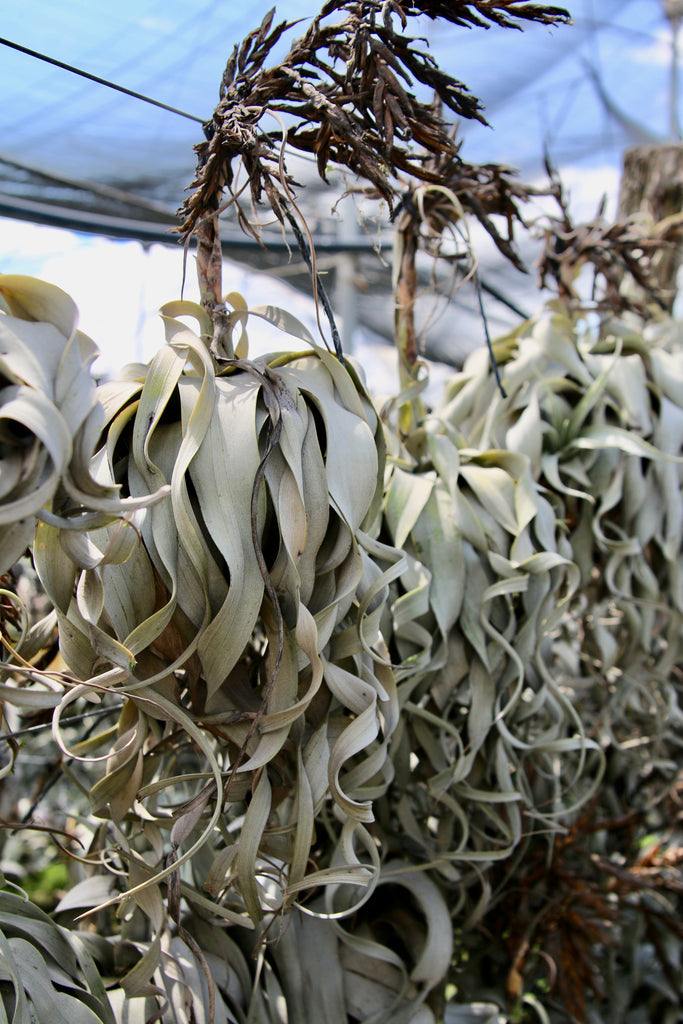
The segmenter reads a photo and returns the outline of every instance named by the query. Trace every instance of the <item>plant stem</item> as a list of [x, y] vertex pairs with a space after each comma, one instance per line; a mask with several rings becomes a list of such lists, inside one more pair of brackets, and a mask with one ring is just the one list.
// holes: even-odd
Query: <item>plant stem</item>
[[[394, 339], [398, 353], [400, 390], [404, 391], [418, 380], [418, 348], [415, 324], [415, 305], [417, 297], [417, 274], [416, 259], [419, 246], [420, 221], [414, 210], [412, 197], [409, 193], [404, 200], [404, 207], [398, 219], [394, 252]], [[420, 422], [424, 412], [420, 399], [416, 396], [406, 401], [399, 410], [399, 427], [404, 434], [410, 434]]]

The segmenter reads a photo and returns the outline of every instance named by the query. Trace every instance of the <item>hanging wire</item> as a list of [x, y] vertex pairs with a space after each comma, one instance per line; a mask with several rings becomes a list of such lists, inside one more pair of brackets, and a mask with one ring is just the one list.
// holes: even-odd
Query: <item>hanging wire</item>
[[[123, 703], [119, 703], [102, 709], [91, 710], [62, 720], [61, 725], [66, 726], [72, 723], [86, 719], [95, 718], [110, 714], [123, 708]], [[0, 741], [7, 741], [16, 739], [18, 737], [46, 730], [52, 727], [52, 720], [39, 724], [0, 734]]]
[[34, 50], [1, 37], [0, 44], [77, 75], [88, 80], [183, 117], [203, 125], [205, 120], [194, 115], [102, 78]]
[[480, 312], [484, 329], [485, 337], [490, 360], [497, 386], [503, 400], [508, 397], [501, 381], [497, 361], [495, 356], [488, 326], [488, 323], [482, 296], [482, 290], [478, 272], [475, 270], [473, 277]]

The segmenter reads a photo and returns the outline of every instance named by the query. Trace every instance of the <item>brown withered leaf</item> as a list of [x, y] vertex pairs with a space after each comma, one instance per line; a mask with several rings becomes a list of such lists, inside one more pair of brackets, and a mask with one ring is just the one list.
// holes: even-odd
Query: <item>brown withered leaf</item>
[[[567, 198], [553, 167], [548, 167], [554, 195], [559, 207], [558, 216], [546, 218], [543, 229], [544, 247], [538, 264], [540, 284], [545, 287], [550, 281], [561, 298], [571, 305], [581, 307], [585, 302], [576, 287], [577, 273], [584, 265], [593, 269], [593, 302], [598, 309], [604, 308], [614, 313], [632, 311], [642, 315], [646, 314], [648, 305], [654, 304], [664, 309], [669, 298], [658, 281], [654, 259], [662, 248], [679, 245], [683, 236], [683, 218], [675, 215], [655, 225], [636, 215], [621, 218], [612, 224], [604, 219], [604, 199], [593, 220], [578, 224], [574, 223], [569, 211]], [[629, 276], [638, 288], [623, 288], [624, 282]]]
[[[281, 223], [294, 203], [295, 183], [286, 170], [283, 153], [289, 148], [314, 155], [323, 180], [330, 166], [343, 167], [366, 181], [392, 210], [404, 189], [397, 176], [404, 173], [420, 181], [435, 181], [429, 161], [442, 156], [455, 170], [461, 166], [458, 148], [440, 111], [443, 107], [457, 116], [484, 122], [480, 101], [459, 81], [439, 68], [420, 40], [405, 33], [410, 19], [422, 15], [462, 26], [496, 25], [520, 28], [523, 21], [551, 25], [568, 21], [569, 16], [563, 8], [504, 0], [329, 0], [280, 63], [267, 68], [266, 61], [292, 22], [273, 24], [274, 10], [233, 50], [221, 81], [219, 105], [205, 127], [206, 141], [197, 147], [198, 169], [181, 212], [181, 235], [187, 239], [205, 218], [214, 216], [225, 187], [232, 193], [238, 161], [246, 170], [252, 202], [258, 206], [265, 198]], [[490, 207], [480, 188], [471, 206], [488, 231]], [[412, 90], [417, 82], [437, 97], [439, 106], [419, 100]], [[281, 120], [279, 132], [260, 123], [267, 113]], [[255, 230], [238, 205], [238, 217], [245, 230]], [[497, 238], [499, 247], [506, 252], [506, 243]]]

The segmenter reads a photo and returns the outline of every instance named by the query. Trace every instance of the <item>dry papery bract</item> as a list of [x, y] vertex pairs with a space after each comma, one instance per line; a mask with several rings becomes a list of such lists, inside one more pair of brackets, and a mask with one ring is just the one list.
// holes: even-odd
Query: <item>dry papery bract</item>
[[[268, 68], [267, 60], [281, 39], [296, 23], [282, 22], [273, 27], [274, 8], [233, 52], [223, 76], [218, 107], [205, 127], [207, 141], [197, 147], [199, 169], [180, 213], [182, 236], [188, 238], [206, 218], [216, 215], [225, 187], [236, 202], [240, 223], [247, 232], [259, 231], [233, 194], [238, 160], [246, 173], [253, 205], [258, 209], [264, 197], [280, 222], [292, 216], [297, 185], [286, 169], [285, 156], [291, 150], [314, 155], [323, 180], [330, 168], [344, 168], [356, 175], [393, 209], [401, 199], [408, 180], [444, 185], [454, 190], [463, 208], [478, 217], [500, 246], [504, 241], [489, 218], [496, 212], [514, 219], [516, 187], [503, 168], [473, 166], [463, 161], [442, 109], [457, 117], [484, 121], [480, 102], [458, 81], [439, 68], [421, 40], [408, 34], [413, 18], [423, 14], [455, 25], [520, 27], [526, 21], [552, 25], [568, 22], [569, 16], [563, 8], [515, 2], [399, 2], [395, 0], [334, 0], [324, 6], [282, 61]], [[412, 89], [429, 93], [429, 101], [417, 98]]]

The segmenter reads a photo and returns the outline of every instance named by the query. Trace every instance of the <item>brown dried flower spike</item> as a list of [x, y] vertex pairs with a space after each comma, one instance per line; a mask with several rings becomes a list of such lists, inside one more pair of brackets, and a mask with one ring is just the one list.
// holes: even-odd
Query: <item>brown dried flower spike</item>
[[[424, 15], [462, 26], [496, 25], [520, 28], [520, 20], [552, 25], [570, 20], [564, 8], [504, 0], [329, 0], [281, 63], [266, 69], [266, 59], [293, 21], [273, 25], [274, 9], [231, 55], [223, 77], [219, 103], [206, 128], [207, 141], [198, 146], [198, 171], [181, 211], [181, 236], [188, 238], [203, 219], [215, 216], [225, 186], [232, 190], [235, 174], [233, 160], [240, 158], [247, 174], [253, 202], [260, 205], [264, 194], [280, 222], [294, 203], [293, 182], [284, 165], [284, 147], [315, 155], [320, 175], [324, 178], [330, 164], [344, 167], [367, 181], [392, 209], [402, 190], [396, 176], [403, 174], [429, 183], [436, 180], [433, 158], [442, 155], [459, 164], [458, 149], [448, 125], [439, 116], [439, 105], [419, 101], [411, 90], [419, 82], [456, 116], [484, 121], [479, 100], [460, 82], [438, 68], [432, 56], [415, 45], [420, 41], [405, 34], [409, 18]], [[260, 127], [266, 112], [282, 119], [280, 132]], [[237, 207], [242, 227], [253, 234], [256, 230]], [[343, 16], [337, 23], [328, 24], [334, 14]]]

